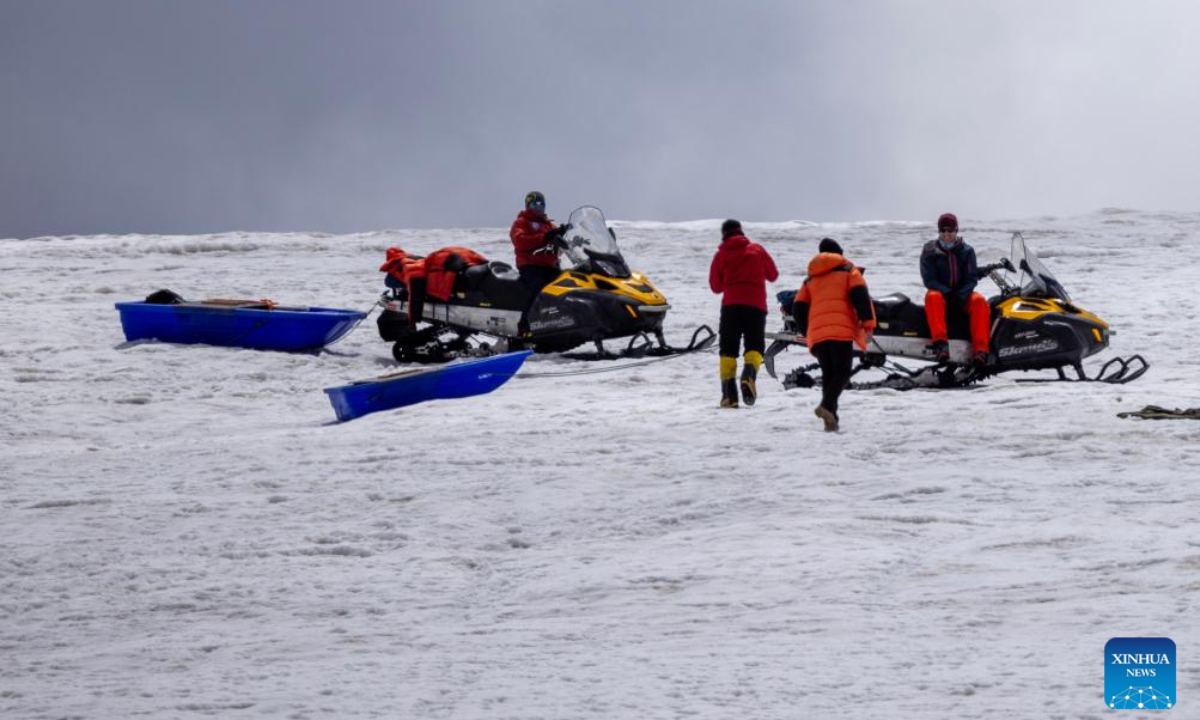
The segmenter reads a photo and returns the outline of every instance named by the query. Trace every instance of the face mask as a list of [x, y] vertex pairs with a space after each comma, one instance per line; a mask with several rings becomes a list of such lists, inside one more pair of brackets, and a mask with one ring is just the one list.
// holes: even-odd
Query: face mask
[[947, 252], [951, 251], [958, 243], [958, 239], [957, 236], [954, 240], [948, 243], [940, 239], [938, 240], [938, 244], [941, 249]]

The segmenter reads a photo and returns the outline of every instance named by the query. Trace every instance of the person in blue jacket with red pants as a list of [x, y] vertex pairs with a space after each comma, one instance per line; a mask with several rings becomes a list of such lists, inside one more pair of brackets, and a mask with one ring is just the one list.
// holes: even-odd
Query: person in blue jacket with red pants
[[722, 391], [721, 408], [738, 408], [737, 354], [744, 338], [745, 355], [740, 384], [742, 399], [748, 406], [753, 405], [757, 398], [756, 377], [763, 360], [767, 312], [765, 283], [778, 280], [778, 271], [772, 258], [762, 246], [747, 239], [738, 220], [728, 219], [722, 225], [722, 242], [712, 261], [710, 269], [710, 287], [714, 293], [723, 295], [719, 326], [720, 375]]
[[958, 219], [953, 213], [943, 213], [937, 221], [938, 238], [924, 245], [920, 259], [921, 276], [927, 291], [925, 298], [925, 311], [931, 333], [932, 352], [939, 363], [947, 362], [950, 358], [946, 315], [948, 310], [968, 313], [973, 352], [972, 363], [977, 367], [986, 364], [988, 359], [990, 327], [990, 308], [984, 296], [975, 291], [979, 277], [975, 250], [958, 235]]

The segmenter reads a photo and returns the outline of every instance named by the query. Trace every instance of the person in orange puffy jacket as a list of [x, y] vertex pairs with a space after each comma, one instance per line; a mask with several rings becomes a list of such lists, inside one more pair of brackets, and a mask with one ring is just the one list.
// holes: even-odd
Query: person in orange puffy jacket
[[822, 401], [814, 413], [823, 420], [825, 431], [835, 431], [839, 428], [838, 399], [850, 379], [854, 345], [865, 351], [869, 335], [875, 328], [875, 313], [866, 283], [860, 270], [844, 258], [840, 245], [829, 237], [820, 241], [819, 252], [809, 261], [808, 274], [798, 292], [792, 309], [798, 332], [805, 337], [810, 351], [818, 360], [822, 373]]
[[765, 283], [778, 280], [778, 272], [773, 260], [764, 248], [745, 237], [739, 220], [728, 219], [722, 224], [722, 242], [712, 261], [710, 269], [710, 287], [714, 293], [723, 294], [719, 326], [720, 377], [722, 388], [721, 407], [738, 408], [737, 355], [743, 337], [745, 347], [744, 364], [740, 385], [743, 400], [749, 407], [757, 401], [756, 377], [763, 360], [767, 311]]
[[510, 238], [514, 246], [517, 268], [522, 280], [535, 295], [561, 274], [558, 257], [560, 239], [569, 226], [558, 227], [546, 214], [546, 202], [543, 193], [531, 190], [525, 197], [525, 209], [519, 213], [510, 230]]

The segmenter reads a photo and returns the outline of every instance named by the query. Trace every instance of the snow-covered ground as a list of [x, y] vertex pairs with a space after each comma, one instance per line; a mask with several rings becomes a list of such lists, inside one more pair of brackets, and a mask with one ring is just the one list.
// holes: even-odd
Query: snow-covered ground
[[[1002, 377], [970, 391], [849, 393], [843, 399], [843, 433], [824, 434], [812, 412], [818, 395], [764, 380], [759, 406], [719, 411], [716, 356], [704, 353], [617, 373], [553, 378], [518, 377], [490, 396], [422, 405], [338, 425], [322, 389], [395, 367], [371, 320], [322, 355], [301, 355], [148, 343], [125, 346], [114, 304], [166, 286], [187, 297], [253, 297], [367, 310], [382, 288], [378, 267], [389, 244], [424, 251], [455, 243], [509, 260], [505, 229], [382, 232], [353, 235], [102, 236], [0, 241], [0, 389], [7, 407], [0, 426], [0, 718], [255, 717], [306, 718], [1103, 718], [1103, 647], [1113, 636], [1168, 636], [1179, 646], [1179, 716], [1200, 718], [1200, 641], [1199, 422], [1119, 420], [1115, 413], [1148, 405], [1200, 406], [1195, 293], [1200, 281], [1200, 215], [1109, 210], [1083, 216], [963, 224], [983, 263], [1007, 253], [1010, 231], [1019, 229], [1081, 304], [1111, 322], [1117, 334], [1106, 358], [1140, 351], [1154, 367], [1130, 386], [1021, 385]], [[774, 290], [796, 286], [819, 237], [833, 235], [867, 271], [873, 291], [920, 293], [916, 259], [930, 223], [868, 222], [832, 225], [747, 223], [748, 234], [772, 252], [784, 274]], [[667, 336], [679, 343], [697, 323], [715, 323], [719, 302], [706, 286], [719, 220], [688, 223], [614, 222], [625, 253], [673, 302]], [[580, 366], [560, 357], [533, 357], [523, 372], [548, 373]], [[780, 365], [807, 360], [793, 350]]]

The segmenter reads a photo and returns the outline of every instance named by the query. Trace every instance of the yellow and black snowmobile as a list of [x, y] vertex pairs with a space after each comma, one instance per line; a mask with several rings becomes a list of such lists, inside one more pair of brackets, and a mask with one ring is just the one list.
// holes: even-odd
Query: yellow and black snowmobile
[[[889, 373], [884, 380], [852, 383], [852, 387], [873, 388], [961, 387], [995, 374], [1017, 370], [1056, 370], [1057, 377], [1026, 381], [1090, 381], [1122, 384], [1136, 379], [1146, 372], [1148, 364], [1140, 355], [1110, 359], [1090, 378], [1082, 367], [1083, 360], [1107, 348], [1113, 332], [1104, 320], [1074, 303], [1063, 286], [1025, 243], [1020, 233], [1013, 234], [1010, 258], [980, 269], [979, 276], [993, 279], [1001, 293], [989, 299], [991, 326], [988, 357], [981, 366], [970, 362], [972, 351], [966, 313], [948, 313], [949, 361], [937, 363], [924, 307], [899, 293], [873, 299], [878, 324], [864, 352], [855, 351], [860, 360], [853, 373], [875, 368]], [[773, 340], [764, 357], [767, 373], [776, 378], [775, 357], [788, 347], [805, 342], [790, 323], [791, 293], [779, 293], [788, 318], [782, 332], [767, 334]], [[819, 366], [815, 363], [792, 371], [782, 380], [785, 387], [810, 387], [820, 382], [813, 373]], [[896, 362], [896, 357], [930, 363], [918, 368], [908, 368]], [[1019, 275], [1015, 284], [999, 271]], [[1068, 377], [1065, 368], [1074, 369], [1075, 377]]]
[[[534, 295], [515, 270], [505, 263], [492, 261], [457, 268], [448, 299], [413, 297], [413, 289], [389, 273], [387, 281], [389, 289], [379, 300], [384, 309], [378, 321], [381, 338], [394, 343], [393, 354], [400, 362], [442, 362], [464, 354], [487, 354], [522, 349], [540, 352], [564, 352], [592, 342], [596, 352], [572, 355], [586, 359], [670, 354], [700, 350], [712, 344], [715, 334], [705, 325], [695, 331], [687, 348], [668, 346], [663, 334], [663, 320], [671, 307], [664, 296], [644, 275], [630, 270], [600, 209], [586, 205], [572, 212], [558, 246], [572, 266]], [[623, 351], [614, 353], [604, 349], [604, 341], [631, 337]]]

